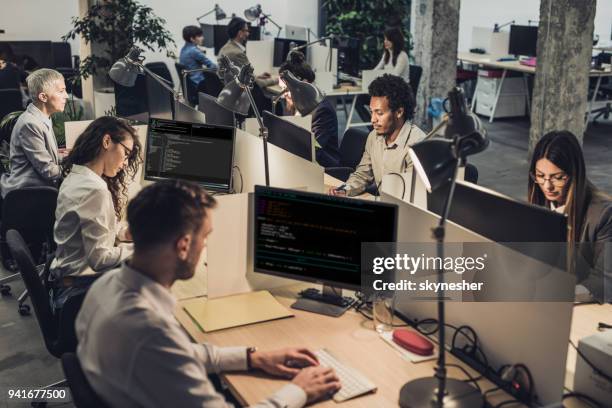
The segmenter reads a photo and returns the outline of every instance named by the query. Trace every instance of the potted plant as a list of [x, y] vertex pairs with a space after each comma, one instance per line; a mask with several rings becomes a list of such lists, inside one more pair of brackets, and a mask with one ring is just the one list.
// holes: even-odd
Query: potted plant
[[402, 31], [406, 40], [407, 52], [410, 57], [413, 46], [411, 39], [409, 19], [410, 20], [411, 0], [376, 0], [356, 2], [352, 0], [322, 0], [321, 10], [325, 24], [326, 35], [333, 34], [355, 38], [361, 40], [360, 60], [360, 69], [370, 69], [378, 63], [383, 49], [383, 33], [385, 28], [390, 26], [399, 27]]
[[168, 57], [175, 58], [174, 52], [168, 47], [176, 45], [170, 33], [165, 27], [165, 20], [155, 15], [151, 7], [145, 6], [134, 0], [105, 0], [91, 6], [83, 18], [73, 17], [72, 22], [73, 28], [61, 38], [65, 41], [79, 36], [93, 45], [92, 55], [82, 60], [79, 69], [79, 76], [84, 79], [94, 75], [94, 86], [99, 93], [111, 93], [105, 99], [110, 99], [111, 104], [103, 103], [95, 111], [102, 112], [108, 110], [114, 102], [112, 82], [108, 76], [108, 72], [113, 63], [127, 54], [133, 45], [153, 51], [165, 51]]

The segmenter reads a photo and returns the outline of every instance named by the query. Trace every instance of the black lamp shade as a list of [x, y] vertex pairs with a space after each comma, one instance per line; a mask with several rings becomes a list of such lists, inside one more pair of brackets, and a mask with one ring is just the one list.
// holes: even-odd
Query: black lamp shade
[[303, 116], [310, 114], [324, 99], [325, 95], [314, 85], [305, 81], [301, 81], [297, 78], [289, 71], [285, 71], [280, 74], [281, 78], [287, 86], [292, 98], [296, 110]]
[[230, 80], [225, 86], [218, 96], [217, 99], [217, 104], [233, 112], [243, 115], [248, 115], [250, 104], [250, 100], [244, 88], [235, 80]]
[[218, 20], [222, 20], [226, 18], [226, 14], [222, 8], [217, 4], [215, 4], [215, 19]]
[[454, 146], [452, 140], [440, 138], [436, 138], [427, 140], [417, 143], [411, 147], [409, 151], [414, 167], [425, 186], [428, 192], [432, 192], [443, 186], [452, 180], [457, 163], [458, 158], [453, 153]]

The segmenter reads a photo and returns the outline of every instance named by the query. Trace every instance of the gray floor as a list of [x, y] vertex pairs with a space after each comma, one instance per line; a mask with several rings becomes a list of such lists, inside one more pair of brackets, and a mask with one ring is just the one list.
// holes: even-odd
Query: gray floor
[[[13, 296], [0, 298], [0, 397], [0, 407], [6, 406], [6, 389], [11, 387], [38, 386], [52, 383], [63, 377], [59, 362], [47, 353], [34, 316], [23, 317], [18, 314], [16, 298], [24, 286], [20, 281], [12, 282]], [[526, 192], [528, 123], [527, 119], [498, 120], [492, 124], [486, 123], [491, 139], [491, 144], [488, 150], [469, 160], [479, 168], [480, 178], [479, 184], [486, 186], [516, 198], [524, 199]], [[590, 178], [598, 186], [604, 190], [612, 193], [612, 179], [610, 161], [612, 154], [612, 120], [590, 127], [584, 143], [585, 156]], [[345, 119], [340, 117], [340, 129], [344, 128]], [[5, 276], [6, 272], [0, 271], [0, 277]], [[15, 405], [9, 406], [27, 406], [27, 404]], [[53, 406], [70, 406], [65, 404]]]

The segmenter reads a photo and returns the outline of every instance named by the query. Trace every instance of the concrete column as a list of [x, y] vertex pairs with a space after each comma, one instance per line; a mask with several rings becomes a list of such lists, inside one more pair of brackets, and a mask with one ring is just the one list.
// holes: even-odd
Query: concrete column
[[540, 138], [549, 131], [558, 130], [568, 130], [575, 134], [582, 143], [585, 127], [585, 115], [587, 107], [589, 73], [592, 50], [592, 43], [596, 5], [596, 0], [541, 0], [537, 50], [537, 64], [532, 101], [529, 149], [529, 158]]
[[432, 126], [431, 120], [427, 115], [427, 107], [431, 97], [445, 97], [450, 89], [455, 85], [459, 24], [460, 0], [413, 0], [413, 9], [414, 39], [414, 52], [416, 64], [423, 68], [423, 73], [421, 78], [417, 95], [417, 110], [415, 123], [426, 131], [431, 130]]
[[[93, 118], [94, 106], [94, 84], [92, 76], [84, 80], [82, 78], [82, 90], [85, 115], [83, 119]], [[80, 51], [79, 53], [81, 61], [90, 56], [92, 52], [90, 43], [86, 43], [84, 39], [80, 37]], [[82, 18], [86, 15], [90, 5], [90, 0], [79, 0], [78, 4], [79, 8], [79, 17]]]

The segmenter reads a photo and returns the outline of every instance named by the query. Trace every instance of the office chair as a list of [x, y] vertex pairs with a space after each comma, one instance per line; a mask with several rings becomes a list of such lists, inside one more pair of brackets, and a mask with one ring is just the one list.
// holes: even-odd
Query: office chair
[[[75, 352], [77, 344], [74, 328], [74, 320], [64, 318], [64, 314], [54, 315], [51, 309], [50, 298], [48, 288], [45, 286], [33, 259], [28, 247], [19, 233], [12, 229], [6, 233], [7, 243], [13, 257], [17, 264], [26, 287], [31, 297], [33, 306], [46, 348], [50, 354], [57, 358], [68, 352]], [[76, 316], [81, 299], [71, 298], [66, 303], [61, 311], [70, 310], [69, 317]], [[66, 386], [67, 382], [64, 380], [42, 387], [46, 389]], [[44, 269], [47, 274], [50, 262], [47, 262]]]
[[479, 175], [477, 167], [475, 165], [468, 163], [466, 163], [465, 168], [464, 180], [470, 182], [474, 184], [477, 184]]
[[[612, 113], [612, 103], [609, 102], [612, 97], [612, 83], [609, 78], [601, 78], [601, 85], [599, 86], [598, 93], [595, 97], [602, 96], [607, 101], [603, 107], [591, 111], [587, 114], [591, 115], [595, 114], [592, 120], [595, 125], [598, 119], [603, 116], [605, 120], [608, 119]], [[595, 66], [600, 68], [602, 64], [610, 64], [612, 61], [612, 53], [601, 52], [600, 54], [595, 57]], [[591, 78], [591, 83], [595, 83], [597, 81], [595, 78]]]
[[146, 87], [146, 78], [142, 75], [138, 75], [133, 87], [125, 87], [114, 82], [115, 99], [115, 103], [117, 115], [123, 117], [140, 114], [148, 111], [148, 99]]
[[[44, 264], [48, 258], [55, 250], [55, 244], [53, 236], [53, 230], [58, 191], [55, 187], [40, 186], [38, 187], [27, 187], [9, 192], [4, 199], [2, 207], [2, 221], [0, 225], [0, 252], [4, 266], [10, 270], [15, 270], [13, 259], [7, 247], [6, 235], [8, 230], [18, 230], [28, 246], [29, 252], [35, 254], [37, 264]], [[29, 293], [25, 291], [18, 299], [18, 308], [20, 315], [29, 315], [30, 307], [24, 303]], [[19, 272], [0, 280], [2, 294], [10, 294], [10, 287], [5, 284], [19, 278]]]
[[145, 66], [147, 68], [157, 75], [168, 81], [174, 88], [174, 83], [170, 72], [165, 62], [152, 62], [150, 63], [146, 63]]
[[21, 91], [18, 89], [0, 89], [0, 118], [2, 118], [9, 113], [16, 111], [20, 111], [24, 109], [23, 104]]
[[204, 82], [200, 90], [201, 91], [216, 98], [220, 93], [224, 87], [222, 82], [216, 73], [208, 72], [204, 71]]
[[62, 366], [66, 380], [71, 391], [72, 399], [77, 408], [106, 408], [107, 406], [99, 397], [95, 392], [89, 383], [83, 371], [77, 356], [75, 353], [65, 353], [61, 356]]
[[191, 106], [195, 106], [198, 102], [197, 97], [197, 90], [195, 84], [188, 78], [183, 79], [183, 71], [188, 70], [185, 66], [179, 63], [175, 63], [175, 68], [178, 75], [182, 93], [185, 100], [188, 101]]
[[339, 148], [340, 154], [339, 167], [330, 167], [324, 169], [326, 173], [334, 177], [343, 181], [346, 181], [359, 163], [362, 157], [369, 132], [360, 128], [353, 127], [346, 130], [344, 134]]
[[414, 97], [416, 98], [423, 70], [421, 66], [414, 65], [410, 65], [409, 70], [409, 81], [410, 85], [413, 90]]

